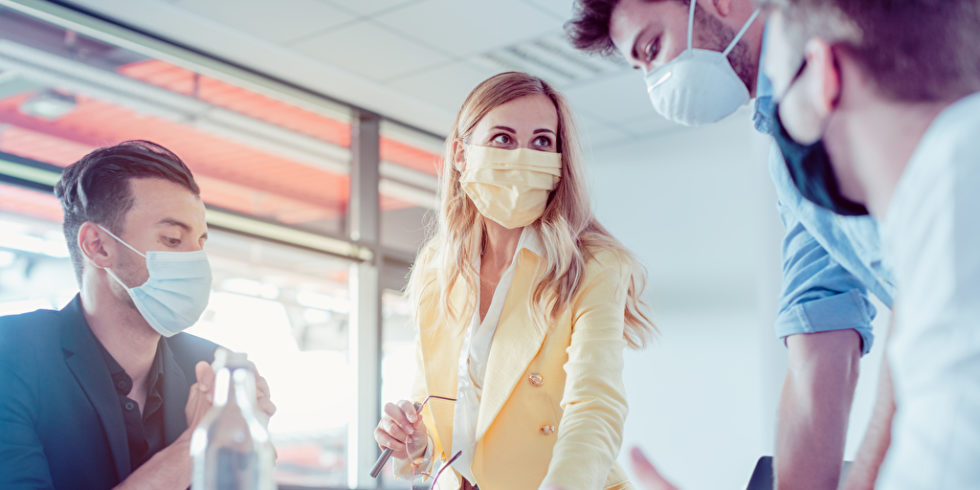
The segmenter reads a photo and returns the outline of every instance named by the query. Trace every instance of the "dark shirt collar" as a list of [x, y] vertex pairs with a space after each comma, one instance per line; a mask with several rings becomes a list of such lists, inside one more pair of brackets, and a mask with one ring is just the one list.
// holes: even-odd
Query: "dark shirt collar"
[[[158, 398], [162, 399], [162, 389], [164, 373], [164, 360], [168, 347], [165, 341], [161, 338], [158, 343], [153, 362], [148, 373], [147, 384], [148, 388], [147, 393], [147, 400], [154, 396]], [[98, 344], [104, 358], [115, 388], [120, 395], [127, 395], [132, 391], [133, 385], [132, 379], [112, 356], [100, 341], [96, 338]]]

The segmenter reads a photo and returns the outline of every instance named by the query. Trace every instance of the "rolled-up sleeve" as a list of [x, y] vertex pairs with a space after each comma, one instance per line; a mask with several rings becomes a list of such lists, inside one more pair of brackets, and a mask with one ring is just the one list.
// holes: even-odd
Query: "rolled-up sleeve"
[[876, 313], [875, 309], [868, 299], [868, 292], [863, 283], [838, 263], [804, 226], [798, 213], [802, 198], [789, 181], [778, 152], [775, 148], [774, 157], [780, 160], [769, 162], [779, 196], [778, 209], [786, 231], [782, 246], [782, 285], [775, 327], [776, 334], [781, 339], [796, 334], [852, 329], [860, 335], [862, 342], [862, 353], [866, 354], [871, 349], [873, 338], [871, 323]]
[[567, 361], [565, 365], [566, 379], [563, 398], [561, 403], [563, 410], [551, 461], [542, 486], [551, 484], [567, 490], [601, 488], [620, 449], [624, 422], [628, 411], [622, 377], [625, 342], [623, 338], [627, 283], [630, 273], [621, 260], [608, 253], [597, 257], [591, 274], [587, 274], [573, 310], [573, 326]]

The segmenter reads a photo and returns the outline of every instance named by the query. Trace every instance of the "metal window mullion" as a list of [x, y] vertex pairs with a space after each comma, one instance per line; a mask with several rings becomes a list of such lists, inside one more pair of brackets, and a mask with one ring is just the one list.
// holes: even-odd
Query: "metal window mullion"
[[381, 269], [384, 259], [380, 251], [380, 201], [379, 188], [380, 176], [379, 135], [380, 119], [377, 115], [365, 112], [355, 112], [352, 123], [352, 131], [350, 177], [350, 200], [348, 220], [348, 231], [351, 239], [374, 252], [372, 260], [351, 264], [350, 284], [353, 304], [349, 333], [349, 353], [355, 376], [354, 410], [348, 428], [348, 484], [350, 488], [365, 488], [376, 485], [368, 473], [378, 453], [377, 445], [373, 441], [373, 432], [380, 415], [380, 407]]

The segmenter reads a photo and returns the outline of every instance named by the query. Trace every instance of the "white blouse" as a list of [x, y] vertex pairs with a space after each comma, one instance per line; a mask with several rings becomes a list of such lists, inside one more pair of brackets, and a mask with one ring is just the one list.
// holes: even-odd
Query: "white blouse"
[[[476, 428], [487, 364], [494, 334], [513, 279], [517, 258], [521, 250], [527, 249], [540, 256], [543, 248], [537, 231], [525, 226], [510, 264], [501, 277], [495, 290], [488, 310], [484, 319], [480, 320], [480, 301], [478, 293], [475, 311], [461, 348], [458, 366], [458, 379], [457, 400], [455, 404], [452, 442], [453, 446], [450, 456], [461, 450], [460, 458], [454, 463], [453, 468], [469, 481], [475, 484], [471, 466], [478, 441], [476, 437]], [[477, 270], [480, 270], [481, 262], [478, 257], [476, 264]]]

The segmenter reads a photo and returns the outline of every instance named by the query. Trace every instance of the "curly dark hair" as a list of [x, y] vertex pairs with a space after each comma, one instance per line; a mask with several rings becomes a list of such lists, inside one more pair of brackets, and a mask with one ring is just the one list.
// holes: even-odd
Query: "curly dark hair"
[[[573, 17], [564, 24], [564, 29], [572, 44], [578, 49], [591, 53], [607, 56], [615, 55], [616, 50], [610, 35], [610, 21], [615, 8], [621, 0], [575, 0], [573, 11]], [[674, 0], [688, 5], [689, 0]], [[668, 0], [643, 0], [649, 2], [660, 2]]]
[[94, 150], [64, 169], [61, 178], [54, 188], [54, 193], [61, 203], [64, 211], [63, 230], [79, 284], [83, 267], [82, 255], [77, 238], [80, 227], [86, 222], [102, 224], [114, 233], [121, 234], [123, 219], [134, 203], [129, 180], [136, 178], [160, 178], [180, 185], [199, 196], [200, 190], [190, 170], [178, 156], [161, 145], [146, 140], [133, 140]]

